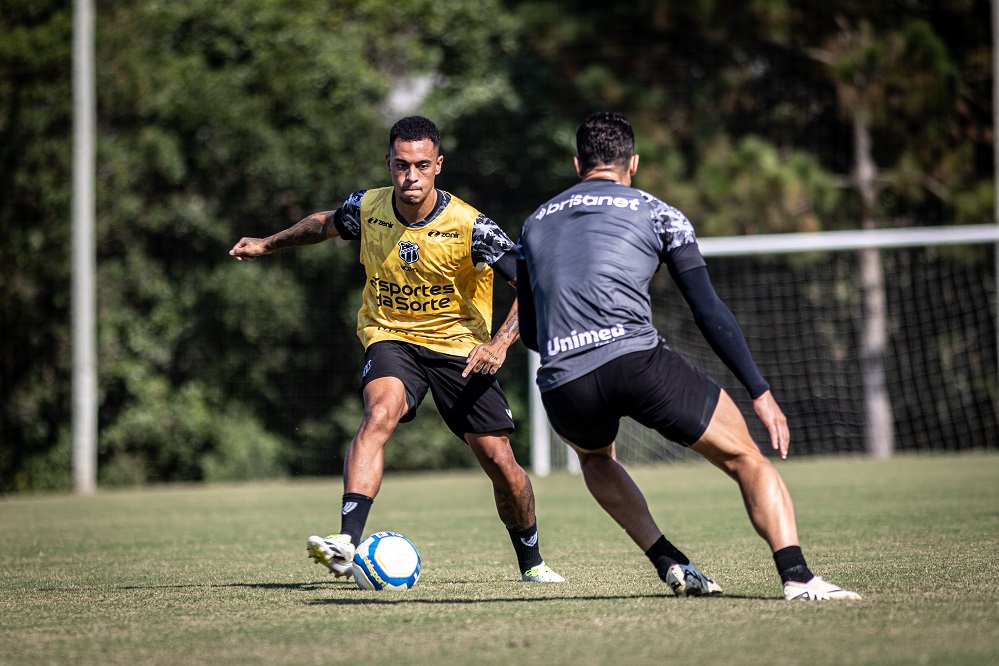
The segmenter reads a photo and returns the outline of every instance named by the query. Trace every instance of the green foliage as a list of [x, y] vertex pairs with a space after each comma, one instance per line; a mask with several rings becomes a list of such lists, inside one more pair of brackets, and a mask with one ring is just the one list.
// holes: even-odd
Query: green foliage
[[265, 430], [253, 419], [228, 417], [219, 427], [217, 445], [202, 458], [202, 467], [205, 481], [211, 482], [248, 480], [274, 478], [283, 476], [286, 468], [286, 446], [284, 441]]
[[58, 436], [58, 445], [45, 451], [23, 456], [23, 462], [14, 471], [8, 481], [10, 491], [34, 491], [65, 492], [71, 490], [72, 462], [72, 450], [69, 433], [64, 430]]
[[[71, 11], [65, 2], [6, 1], [0, 15], [0, 165], [0, 229], [4, 238], [0, 245], [0, 375], [0, 490], [68, 486], [67, 434], [70, 370], [68, 313], [70, 274], [68, 220], [70, 197], [70, 129], [71, 79], [70, 75]], [[60, 483], [56, 469], [65, 474]]]
[[108, 461], [103, 467], [100, 480], [103, 485], [133, 485], [138, 483], [186, 480], [231, 481], [274, 477], [283, 475], [286, 443], [265, 430], [252, 414], [231, 412], [217, 396], [210, 395], [210, 389], [196, 384], [189, 384], [171, 391], [159, 374], [135, 380], [135, 386], [143, 393], [136, 398], [136, 406], [125, 410], [102, 434], [102, 458]]
[[[626, 112], [638, 130], [643, 163], [638, 179], [689, 212], [696, 225], [727, 233], [737, 227], [773, 232], [818, 225], [821, 229], [857, 228], [857, 194], [847, 190], [838, 207], [828, 208], [806, 225], [790, 223], [785, 215], [762, 215], [749, 226], [732, 224], [721, 211], [733, 197], [714, 198], [714, 206], [701, 206], [703, 163], [723, 145], [738, 145], [748, 137], [770, 144], [778, 154], [810, 153], [809, 175], [824, 170], [821, 180], [846, 184], [855, 164], [850, 122], [859, 113], [878, 123], [873, 137], [876, 163], [889, 184], [901, 185], [884, 189], [878, 214], [890, 224], [947, 224], [955, 218], [954, 194], [991, 181], [990, 38], [987, 6], [964, 1], [887, 7], [849, 0], [809, 6], [808, 11], [783, 0], [743, 2], [724, 1], [696, 3], [630, 3], [599, 6], [581, 2], [560, 3], [516, 2], [524, 32], [521, 40], [548, 86], [533, 104], [575, 124], [588, 112], [602, 108]], [[894, 173], [906, 165], [915, 165], [916, 173]], [[805, 183], [790, 189], [809, 190], [816, 185]]]
[[790, 151], [784, 156], [761, 137], [747, 136], [734, 148], [723, 138], [706, 152], [697, 172], [694, 187], [698, 204], [689, 208], [687, 213], [706, 221], [700, 229], [708, 235], [735, 235], [765, 232], [808, 232], [821, 230], [821, 220], [833, 217], [840, 197], [839, 184], [812, 156], [801, 151]]
[[[257, 440], [261, 453], [282, 448], [255, 436], [242, 443], [211, 428], [211, 412], [251, 404], [256, 416], [245, 421], [252, 432], [273, 431], [296, 447], [301, 427], [353, 389], [360, 353], [353, 331], [358, 289], [356, 248], [321, 247], [249, 265], [235, 263], [224, 253], [242, 234], [268, 234], [313, 211], [333, 208], [352, 190], [386, 183], [380, 156], [384, 153], [387, 94], [393, 84], [427, 72], [456, 79], [483, 73], [485, 56], [471, 47], [488, 28], [481, 17], [450, 39], [437, 39], [449, 29], [444, 8], [426, 1], [401, 10], [388, 3], [373, 1], [316, 7], [313, 3], [257, 2], [126, 5], [115, 7], [100, 51], [111, 64], [101, 78], [120, 93], [102, 100], [115, 139], [104, 145], [111, 154], [101, 188], [114, 193], [102, 225], [102, 282], [113, 299], [102, 322], [102, 358], [110, 359], [104, 384], [111, 387], [102, 406], [103, 431], [102, 459], [112, 460], [122, 451], [145, 460], [151, 478], [197, 478], [238, 473], [239, 449]], [[323, 428], [325, 449], [337, 449], [353, 427]], [[195, 393], [206, 411], [202, 415], [185, 395], [189, 386], [211, 388], [210, 394]], [[455, 3], [455, 12], [469, 20], [482, 3]], [[139, 386], [151, 383], [160, 387], [153, 396]], [[289, 461], [308, 462], [309, 456], [291, 455]]]
[[[854, 163], [850, 126], [854, 113], [870, 113], [881, 194], [878, 213], [888, 224], [973, 223], [993, 220], [991, 62], [988, 7], [968, 0], [891, 5], [845, 0], [802, 7], [785, 0], [607, 3], [525, 0], [309, 1], [114, 0], [97, 5], [98, 192], [97, 199], [101, 483], [337, 472], [360, 415], [355, 389], [362, 356], [354, 331], [362, 281], [356, 246], [338, 241], [238, 264], [225, 254], [239, 237], [270, 234], [317, 210], [334, 209], [351, 191], [387, 183], [383, 160], [388, 125], [404, 113], [423, 112], [440, 122], [446, 158], [440, 184], [480, 208], [514, 236], [533, 207], [573, 181], [574, 128], [588, 112], [609, 108], [627, 113], [637, 128], [642, 164], [637, 183], [685, 210], [703, 235], [855, 227], [858, 203], [847, 185]], [[70, 267], [72, 10], [65, 2], [9, 0], [0, 14], [0, 289], [0, 491], [70, 486]], [[471, 457], [425, 405], [416, 423], [401, 427], [388, 452], [398, 470], [469, 464]], [[519, 422], [526, 422], [525, 351], [513, 349], [502, 379]], [[512, 436], [519, 458], [527, 456], [527, 427]], [[499, 287], [495, 312], [504, 315], [511, 295]]]
[[979, 181], [971, 188], [957, 192], [954, 197], [955, 213], [955, 222], [959, 224], [981, 224], [994, 222], [995, 212], [995, 188], [987, 181]]

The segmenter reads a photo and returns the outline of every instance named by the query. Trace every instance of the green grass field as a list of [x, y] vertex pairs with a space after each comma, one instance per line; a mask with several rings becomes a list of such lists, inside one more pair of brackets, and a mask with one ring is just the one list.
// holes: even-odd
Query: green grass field
[[847, 458], [777, 463], [793, 493], [806, 557], [817, 574], [864, 593], [863, 602], [792, 603], [784, 601], [769, 553], [748, 524], [735, 484], [705, 464], [632, 470], [662, 528], [727, 592], [722, 598], [674, 598], [642, 555], [588, 495], [581, 478], [558, 474], [535, 481], [543, 554], [570, 581], [561, 585], [520, 584], [512, 547], [495, 514], [490, 487], [481, 472], [386, 477], [367, 530], [392, 529], [408, 535], [420, 548], [425, 568], [416, 588], [406, 593], [362, 592], [352, 583], [338, 582], [305, 556], [305, 537], [339, 529], [339, 479], [222, 486], [188, 486], [99, 493], [96, 497], [26, 496], [0, 499], [0, 664], [515, 664], [999, 664], [999, 455], [971, 455], [901, 457], [887, 463]]

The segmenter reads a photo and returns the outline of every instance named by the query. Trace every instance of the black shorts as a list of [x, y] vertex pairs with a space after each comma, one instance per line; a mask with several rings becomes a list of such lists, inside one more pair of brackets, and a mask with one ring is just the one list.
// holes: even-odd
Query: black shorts
[[562, 437], [583, 449], [594, 450], [610, 445], [617, 436], [620, 419], [627, 415], [644, 426], [654, 429], [669, 440], [688, 446], [700, 439], [707, 427], [718, 403], [721, 388], [710, 378], [668, 347], [663, 341], [651, 350], [623, 355], [581, 377], [542, 393], [542, 400], [552, 427]]
[[472, 372], [468, 377], [461, 377], [467, 362], [465, 358], [436, 352], [418, 345], [397, 341], [383, 341], [372, 344], [367, 348], [362, 376], [361, 391], [372, 380], [383, 377], [396, 377], [403, 382], [409, 409], [400, 422], [412, 421], [429, 388], [440, 413], [450, 430], [463, 441], [465, 433], [482, 433], [515, 429], [509, 404], [495, 376]]

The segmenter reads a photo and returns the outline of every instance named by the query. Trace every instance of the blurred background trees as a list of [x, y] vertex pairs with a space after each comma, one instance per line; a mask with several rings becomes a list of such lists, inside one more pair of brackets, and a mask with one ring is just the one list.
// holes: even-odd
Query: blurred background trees
[[[620, 110], [635, 123], [643, 165], [636, 183], [684, 209], [702, 235], [993, 222], [990, 5], [983, 0], [870, 2], [791, 0], [594, 3], [530, 0], [304, 1], [114, 0], [97, 6], [98, 181], [97, 214], [101, 484], [340, 473], [342, 453], [361, 415], [357, 387], [362, 351], [354, 332], [362, 274], [355, 246], [337, 241], [275, 255], [251, 264], [234, 262], [226, 253], [239, 237], [272, 234], [314, 211], [336, 208], [352, 190], [388, 184], [383, 163], [389, 125], [404, 114], [423, 113], [438, 122], [444, 135], [445, 166], [439, 184], [479, 207], [515, 236], [532, 207], [575, 179], [571, 161], [575, 126], [591, 110]], [[71, 2], [8, 0], [0, 12], [0, 398], [0, 491], [68, 488], [70, 481], [70, 324]], [[386, 460], [393, 470], [475, 465], [468, 451], [433, 416], [429, 400], [420, 419], [396, 432]], [[501, 378], [521, 424], [513, 440], [522, 460], [526, 457], [526, 354], [518, 346]], [[498, 285], [496, 313], [506, 312], [514, 292]]]

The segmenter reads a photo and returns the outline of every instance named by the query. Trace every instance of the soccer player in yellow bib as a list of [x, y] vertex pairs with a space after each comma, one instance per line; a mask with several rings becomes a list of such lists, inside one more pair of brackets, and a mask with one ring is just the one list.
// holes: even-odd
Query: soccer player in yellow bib
[[429, 389], [450, 431], [467, 443], [493, 484], [496, 507], [514, 545], [523, 582], [564, 582], [563, 578], [546, 565], [539, 550], [534, 493], [528, 475], [514, 457], [508, 437], [514, 426], [509, 404], [495, 376], [519, 333], [516, 301], [495, 336], [491, 337], [493, 273], [515, 285], [516, 267], [514, 243], [489, 217], [434, 184], [443, 166], [438, 128], [427, 118], [412, 115], [397, 122], [390, 131], [386, 163], [392, 186], [353, 192], [337, 210], [313, 213], [287, 229], [266, 238], [241, 238], [229, 252], [235, 259], [249, 261], [283, 248], [320, 243], [334, 237], [360, 242], [360, 259], [367, 277], [358, 318], [358, 335], [366, 350], [361, 383], [365, 413], [345, 457], [340, 532], [326, 537], [312, 536], [306, 541], [309, 555], [339, 577], [352, 575], [350, 564], [383, 477], [384, 447], [398, 423], [411, 421]]

